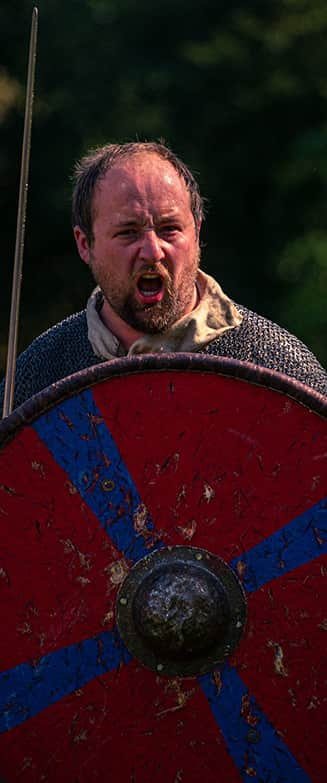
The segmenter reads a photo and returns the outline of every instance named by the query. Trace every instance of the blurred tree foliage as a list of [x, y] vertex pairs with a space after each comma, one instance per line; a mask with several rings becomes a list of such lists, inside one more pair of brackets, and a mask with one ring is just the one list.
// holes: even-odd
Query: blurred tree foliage
[[[123, 0], [39, 0], [39, 41], [22, 301], [20, 349], [38, 333], [74, 310], [82, 308], [92, 283], [75, 250], [70, 227], [70, 178], [74, 161], [90, 147], [109, 141], [163, 138], [191, 165], [207, 198], [207, 217], [203, 237], [203, 267], [218, 278], [227, 292], [237, 300], [278, 321], [302, 338], [326, 364], [327, 200], [327, 0], [202, 0], [201, 5], [190, 0], [141, 1]], [[0, 169], [2, 283], [0, 333], [2, 366], [5, 358], [22, 138], [27, 56], [32, 3], [28, 0], [2, 0], [0, 34]]]

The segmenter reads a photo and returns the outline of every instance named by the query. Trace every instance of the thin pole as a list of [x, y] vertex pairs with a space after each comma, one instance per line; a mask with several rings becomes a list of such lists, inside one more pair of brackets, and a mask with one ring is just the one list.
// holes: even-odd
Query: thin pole
[[3, 409], [3, 418], [11, 413], [13, 405], [17, 349], [18, 328], [24, 245], [29, 165], [30, 158], [32, 118], [37, 40], [38, 10], [35, 6], [32, 12], [26, 91], [24, 128], [21, 163], [19, 195], [17, 218], [15, 252], [12, 289], [7, 358]]

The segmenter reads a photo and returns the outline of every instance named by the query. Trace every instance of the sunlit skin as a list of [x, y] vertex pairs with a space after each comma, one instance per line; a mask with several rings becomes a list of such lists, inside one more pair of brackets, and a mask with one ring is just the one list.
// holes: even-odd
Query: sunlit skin
[[164, 331], [196, 306], [197, 300], [195, 281], [199, 260], [199, 239], [190, 205], [190, 197], [183, 180], [169, 162], [152, 153], [139, 153], [114, 165], [97, 185], [93, 205], [93, 241], [90, 246], [84, 233], [78, 226], [73, 229], [80, 257], [91, 267], [94, 278], [103, 291], [105, 300], [100, 314], [103, 321], [127, 349], [142, 335]]

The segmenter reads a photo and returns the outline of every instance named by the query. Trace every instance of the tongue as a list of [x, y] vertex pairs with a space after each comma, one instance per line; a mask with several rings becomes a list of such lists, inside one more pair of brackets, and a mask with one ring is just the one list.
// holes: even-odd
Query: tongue
[[161, 289], [162, 282], [160, 276], [156, 277], [149, 278], [145, 277], [141, 277], [138, 282], [138, 287], [142, 294], [153, 294], [158, 293]]

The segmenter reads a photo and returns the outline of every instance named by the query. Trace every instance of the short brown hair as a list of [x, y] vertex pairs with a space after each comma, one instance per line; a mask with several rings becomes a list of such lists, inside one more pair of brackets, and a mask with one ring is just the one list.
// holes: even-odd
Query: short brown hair
[[169, 148], [163, 140], [158, 142], [132, 142], [120, 144], [110, 144], [90, 150], [86, 156], [76, 163], [73, 176], [74, 186], [72, 201], [72, 214], [73, 226], [78, 225], [85, 234], [89, 245], [92, 245], [94, 239], [93, 230], [93, 216], [92, 204], [96, 185], [115, 164], [120, 159], [129, 157], [141, 152], [153, 153], [170, 162], [183, 180], [190, 195], [190, 204], [197, 232], [199, 231], [203, 213], [203, 200], [200, 194], [198, 183], [191, 171]]

